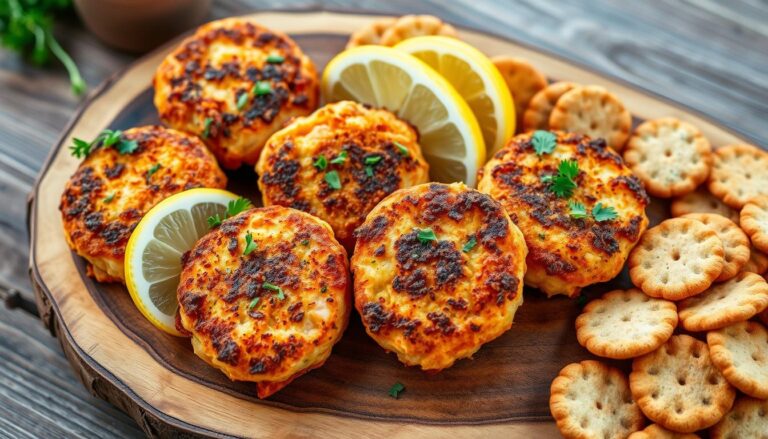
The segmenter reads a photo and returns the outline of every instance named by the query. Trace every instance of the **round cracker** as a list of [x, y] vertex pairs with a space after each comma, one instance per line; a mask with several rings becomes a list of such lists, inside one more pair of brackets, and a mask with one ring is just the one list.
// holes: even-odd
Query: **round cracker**
[[686, 299], [678, 304], [679, 318], [684, 328], [690, 331], [708, 331], [722, 328], [738, 322], [744, 321], [756, 315], [768, 307], [768, 285], [763, 277], [754, 273], [744, 272], [725, 282], [716, 284], [700, 295]]
[[629, 256], [629, 272], [633, 284], [650, 296], [664, 298], [670, 300], [680, 300], [703, 292], [713, 283], [722, 272], [724, 264], [724, 246], [713, 230], [699, 221], [688, 218], [672, 218], [664, 221], [651, 229], [647, 230]]
[[597, 361], [588, 360], [577, 363], [572, 363], [564, 367], [552, 383], [549, 403], [551, 412], [562, 435], [566, 438], [605, 437], [623, 437], [643, 427], [644, 419], [640, 410], [632, 398], [626, 376], [619, 370]]
[[597, 86], [584, 86], [568, 91], [559, 98], [550, 116], [549, 123], [551, 129], [586, 134], [593, 138], [603, 138], [615, 151], [621, 151], [629, 135], [632, 120], [629, 112], [618, 98], [603, 87]]
[[764, 324], [768, 325], [768, 309], [766, 309], [758, 315], [758, 317]]
[[687, 335], [677, 335], [671, 337], [663, 346], [653, 352], [637, 358], [633, 362], [630, 377], [630, 386], [633, 397], [645, 415], [653, 421], [668, 429], [688, 433], [714, 425], [732, 406], [735, 396], [734, 390], [711, 361], [707, 345]]
[[741, 397], [734, 405], [731, 411], [716, 425], [710, 431], [710, 439], [729, 439], [754, 438], [764, 439], [768, 438], [768, 400], [761, 400], [748, 397]]
[[754, 146], [746, 144], [737, 144], [719, 148], [714, 151], [714, 159], [708, 182], [708, 187], [711, 193], [733, 208], [740, 209], [752, 198], [766, 193], [768, 189], [768, 153]]
[[638, 126], [629, 141], [624, 153], [625, 162], [643, 182], [647, 191], [654, 196], [666, 198], [684, 195], [693, 191], [708, 178], [712, 160], [711, 144], [694, 125], [670, 117], [647, 121]]
[[744, 232], [737, 224], [722, 216], [717, 214], [705, 213], [693, 213], [682, 216], [685, 218], [690, 218], [699, 221], [712, 228], [720, 239], [724, 248], [724, 258], [725, 262], [722, 272], [716, 281], [721, 282], [732, 278], [740, 272], [749, 260], [750, 256], [750, 240]]
[[762, 399], [768, 399], [768, 332], [760, 323], [749, 321], [734, 324], [724, 328], [707, 333], [707, 342], [712, 360], [729, 383], [747, 395]]
[[381, 39], [385, 31], [391, 27], [396, 22], [396, 18], [382, 18], [371, 23], [363, 27], [358, 29], [351, 34], [346, 46], [346, 49], [364, 45], [377, 45], [381, 44]]
[[740, 214], [740, 222], [743, 229], [749, 236], [753, 245], [759, 250], [764, 252], [768, 252], [768, 196], [763, 196], [755, 197], [745, 204]]
[[504, 56], [496, 56], [491, 59], [503, 77], [513, 98], [515, 107], [517, 123], [518, 131], [522, 132], [523, 120], [524, 113], [534, 95], [543, 90], [547, 85], [547, 80], [545, 76], [532, 65], [529, 61], [519, 58]]
[[567, 92], [579, 86], [578, 84], [570, 82], [557, 82], [547, 86], [532, 97], [524, 113], [522, 123], [522, 127], [521, 131], [549, 130], [549, 119], [554, 108], [559, 98]]
[[751, 272], [762, 275], [768, 270], [768, 255], [761, 252], [752, 246], [751, 245], [750, 252], [750, 258], [743, 268], [743, 271]]
[[626, 439], [700, 439], [699, 435], [691, 433], [680, 433], [668, 430], [657, 424], [651, 424], [641, 431], [633, 433]]
[[420, 36], [439, 35], [457, 38], [458, 34], [455, 28], [437, 17], [430, 15], [406, 15], [400, 17], [384, 31], [381, 37], [380, 44], [391, 47], [404, 40], [415, 37]]
[[670, 208], [673, 217], [679, 217], [691, 213], [712, 213], [721, 215], [729, 219], [739, 225], [739, 212], [724, 203], [719, 199], [711, 194], [705, 189], [701, 187], [692, 192], [672, 200]]
[[678, 318], [675, 304], [667, 300], [652, 298], [637, 289], [611, 291], [586, 305], [582, 313], [576, 320], [577, 338], [580, 344], [596, 355], [616, 359], [626, 359], [652, 352], [668, 340], [677, 325]]

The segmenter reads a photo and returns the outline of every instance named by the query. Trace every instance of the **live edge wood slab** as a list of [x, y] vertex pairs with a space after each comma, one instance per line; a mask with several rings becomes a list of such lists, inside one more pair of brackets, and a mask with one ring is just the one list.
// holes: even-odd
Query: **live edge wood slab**
[[[404, 367], [366, 336], [355, 313], [349, 328], [324, 367], [302, 377], [267, 401], [257, 400], [253, 385], [232, 382], [194, 356], [187, 340], [167, 336], [149, 325], [135, 308], [123, 286], [96, 283], [84, 275], [84, 262], [70, 251], [63, 236], [58, 204], [63, 185], [79, 164], [66, 149], [72, 137], [93, 138], [104, 128], [122, 128], [158, 122], [152, 104], [151, 77], [172, 44], [144, 57], [108, 81], [83, 104], [53, 150], [38, 181], [30, 203], [31, 274], [42, 319], [60, 341], [67, 358], [88, 390], [128, 413], [149, 436], [176, 437], [191, 435], [282, 437], [498, 437], [557, 437], [548, 409], [549, 383], [566, 363], [592, 357], [576, 343], [573, 324], [579, 310], [576, 301], [560, 298], [545, 300], [539, 292], [528, 289], [512, 330], [481, 349], [473, 360], [464, 360], [438, 375], [426, 375], [416, 369]], [[528, 58], [551, 79], [603, 85], [619, 96], [633, 113], [636, 121], [672, 115], [697, 125], [715, 146], [747, 141], [694, 112], [657, 96], [520, 44], [480, 32], [462, 29], [461, 38], [491, 55], [508, 54]], [[282, 30], [293, 36], [320, 69], [344, 46], [348, 33], [378, 17], [327, 12], [277, 13], [255, 13], [254, 18], [269, 27]], [[256, 177], [249, 168], [231, 174], [231, 190], [257, 200]], [[588, 296], [629, 285], [625, 272], [612, 282], [587, 289]], [[655, 199], [649, 212], [653, 224], [667, 215], [667, 205]], [[386, 395], [390, 385], [399, 381], [407, 387], [397, 400]]]

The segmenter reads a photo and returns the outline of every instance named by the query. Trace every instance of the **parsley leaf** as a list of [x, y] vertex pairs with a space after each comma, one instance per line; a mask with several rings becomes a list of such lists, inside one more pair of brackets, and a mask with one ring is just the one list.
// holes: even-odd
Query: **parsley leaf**
[[104, 204], [105, 203], [109, 203], [114, 199], [115, 195], [115, 193], [111, 193], [103, 199]]
[[532, 139], [532, 143], [535, 151], [537, 155], [548, 154], [553, 152], [557, 144], [557, 140], [556, 136], [552, 133], [548, 131], [538, 130], [533, 133]]
[[286, 60], [283, 56], [276, 54], [271, 54], [267, 56], [266, 61], [268, 63], [278, 64], [282, 63]]
[[609, 206], [604, 206], [599, 202], [592, 208], [592, 214], [596, 222], [600, 222], [609, 221], [618, 217], [617, 213], [613, 207]]
[[365, 172], [368, 177], [373, 177], [374, 173], [372, 166], [365, 166]]
[[396, 147], [401, 155], [407, 157], [410, 155], [408, 150], [405, 146], [398, 142], [393, 142]]
[[210, 135], [210, 129], [214, 118], [208, 117], [204, 120], [204, 129], [202, 135], [202, 139], [207, 139]]
[[575, 219], [585, 219], [588, 215], [584, 204], [574, 201], [568, 201], [568, 205], [570, 209], [570, 216]]
[[400, 393], [404, 390], [405, 390], [405, 386], [401, 383], [399, 382], [395, 382], [389, 390], [388, 394], [393, 398], [398, 399]]
[[279, 300], [283, 300], [285, 297], [284, 293], [281, 287], [275, 285], [268, 282], [263, 282], [262, 287], [263, 288], [274, 292], [278, 292], [277, 297]]
[[146, 180], [148, 184], [152, 176], [153, 175], [160, 169], [161, 165], [162, 164], [156, 163], [146, 171]]
[[253, 206], [250, 200], [243, 197], [237, 198], [239, 199], [229, 201], [227, 206], [226, 217], [227, 218], [234, 216], [244, 211], [249, 209]]
[[348, 156], [348, 152], [346, 151], [342, 151], [337, 157], [333, 158], [330, 162], [332, 164], [343, 164], [346, 160]]
[[558, 167], [558, 173], [552, 180], [550, 188], [558, 197], [565, 198], [569, 198], [577, 186], [576, 182], [574, 180], [578, 174], [578, 163], [574, 160], [562, 160]]
[[83, 140], [78, 138], [73, 138], [74, 145], [69, 147], [72, 155], [78, 159], [83, 158], [89, 155], [91, 149], [92, 143]]
[[268, 81], [258, 81], [253, 88], [252, 93], [257, 96], [261, 96], [269, 94], [272, 92], [271, 83]]
[[377, 155], [375, 156], [369, 156], [364, 159], [364, 164], [367, 165], [374, 165], [378, 163], [379, 163], [382, 158], [382, 157]]
[[137, 141], [124, 138], [122, 130], [113, 130], [105, 129], [93, 141], [88, 142], [78, 138], [73, 138], [74, 145], [69, 147], [73, 156], [77, 158], [83, 158], [89, 155], [92, 151], [94, 147], [100, 145], [106, 148], [111, 147], [115, 147], [120, 154], [128, 154], [134, 152], [139, 146]]
[[219, 214], [214, 214], [216, 215], [208, 216], [207, 221], [209, 228], [212, 228], [218, 226], [222, 223], [222, 219]]
[[464, 245], [462, 249], [463, 253], [467, 253], [470, 251], [476, 246], [477, 242], [476, 237], [472, 236]]
[[247, 233], [245, 237], [245, 241], [246, 245], [244, 250], [243, 253], [244, 256], [249, 254], [256, 250], [257, 246], [257, 244], [253, 241], [253, 237], [250, 232], [248, 233]]
[[242, 110], [243, 106], [244, 108], [248, 101], [249, 94], [245, 92], [244, 92], [242, 93], [241, 93], [237, 100], [236, 106], [238, 110]]
[[334, 170], [335, 171], [330, 171], [326, 173], [324, 178], [329, 187], [335, 190], [339, 190], [342, 186], [338, 172]]
[[260, 299], [259, 297], [255, 297], [249, 304], [248, 306], [248, 310], [250, 311], [258, 304]]
[[326, 169], [327, 165], [327, 160], [324, 155], [320, 155], [315, 161], [313, 164], [313, 166], [322, 171], [322, 170]]
[[116, 144], [117, 151], [121, 154], [127, 154], [132, 153], [138, 149], [138, 142], [135, 140], [122, 140]]
[[105, 147], [109, 147], [115, 144], [121, 140], [122, 132], [121, 130], [104, 130], [100, 136], [102, 137], [102, 145]]
[[432, 241], [437, 241], [437, 238], [434, 232], [431, 228], [426, 228], [418, 231], [418, 237], [419, 241], [423, 244], [426, 244]]

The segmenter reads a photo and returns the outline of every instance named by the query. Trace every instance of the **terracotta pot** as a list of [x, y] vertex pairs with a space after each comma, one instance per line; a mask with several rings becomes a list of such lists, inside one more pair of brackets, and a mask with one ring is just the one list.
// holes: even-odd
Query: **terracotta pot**
[[79, 15], [89, 30], [110, 46], [132, 52], [144, 52], [205, 21], [212, 0], [74, 0]]

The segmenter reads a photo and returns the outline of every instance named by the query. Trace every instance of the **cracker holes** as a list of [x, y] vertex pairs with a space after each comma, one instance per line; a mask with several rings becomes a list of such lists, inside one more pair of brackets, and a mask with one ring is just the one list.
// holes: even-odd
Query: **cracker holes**
[[683, 386], [685, 386], [687, 382], [685, 376], [682, 376], [677, 378], [678, 385]]
[[600, 401], [596, 401], [595, 404], [596, 409], [598, 410], [602, 410], [603, 407], [601, 402]]
[[717, 385], [721, 382], [720, 381], [718, 377], [714, 375], [710, 375], [707, 379], [707, 382], [711, 385]]

